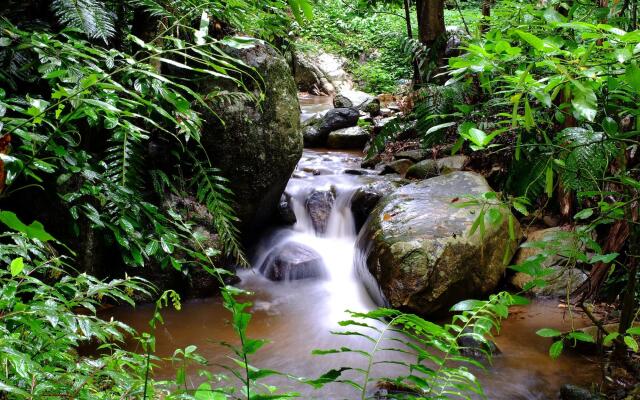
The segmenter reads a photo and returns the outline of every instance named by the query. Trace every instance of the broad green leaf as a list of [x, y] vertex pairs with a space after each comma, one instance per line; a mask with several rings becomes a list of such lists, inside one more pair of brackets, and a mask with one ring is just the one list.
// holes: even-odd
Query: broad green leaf
[[12, 260], [10, 266], [10, 271], [12, 276], [14, 276], [14, 277], [18, 275], [23, 271], [24, 267], [24, 261], [22, 257], [18, 257], [18, 258]]
[[590, 335], [584, 332], [580, 331], [575, 331], [570, 333], [567, 337], [571, 339], [577, 340], [579, 341], [592, 343], [595, 342], [594, 338]]
[[564, 346], [562, 340], [556, 342], [554, 342], [550, 348], [549, 350], [549, 354], [552, 359], [557, 359], [561, 354]]
[[544, 328], [539, 330], [535, 333], [539, 336], [544, 337], [557, 337], [562, 335], [562, 332], [559, 331], [555, 329], [549, 328]]
[[624, 342], [632, 351], [637, 352], [639, 348], [637, 341], [631, 336], [624, 336]]
[[627, 66], [624, 77], [627, 84], [628, 84], [636, 91], [640, 91], [640, 67], [638, 67], [637, 63], [633, 62]]
[[30, 225], [26, 225], [19, 219], [15, 213], [8, 211], [0, 211], [0, 221], [13, 230], [20, 232], [33, 239], [37, 239], [44, 242], [55, 240], [55, 238], [45, 231], [43, 225], [37, 221], [32, 222]]
[[583, 119], [593, 122], [597, 114], [597, 98], [595, 92], [590, 88], [580, 85], [576, 85], [576, 88], [572, 102], [576, 116]]
[[590, 218], [593, 214], [594, 212], [593, 208], [588, 208], [584, 209], [574, 215], [574, 219], [578, 220], [582, 220]]
[[214, 392], [210, 384], [206, 383], [202, 383], [197, 389], [194, 395], [195, 400], [224, 400], [228, 397], [222, 393]]
[[592, 257], [589, 261], [590, 264], [598, 263], [600, 262], [601, 263], [608, 264], [615, 260], [619, 254], [620, 253], [611, 253], [607, 254], [598, 254]]
[[456, 312], [463, 311], [470, 311], [482, 306], [486, 304], [486, 301], [476, 300], [466, 300], [458, 303], [451, 307], [450, 311]]
[[610, 346], [614, 339], [615, 340], [620, 334], [617, 332], [612, 332], [605, 336], [605, 337], [603, 340], [603, 345], [606, 346]]

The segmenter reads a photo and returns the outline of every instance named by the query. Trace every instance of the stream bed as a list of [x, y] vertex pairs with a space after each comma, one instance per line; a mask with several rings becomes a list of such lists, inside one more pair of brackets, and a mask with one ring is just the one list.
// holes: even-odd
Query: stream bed
[[[348, 317], [345, 310], [366, 311], [376, 308], [354, 271], [356, 232], [350, 208], [351, 195], [359, 186], [383, 177], [368, 175], [355, 175], [344, 171], [359, 169], [361, 154], [350, 152], [306, 149], [287, 188], [297, 220], [294, 226], [275, 227], [265, 234], [250, 252], [255, 269], [240, 271], [241, 283], [237, 286], [255, 293], [249, 300], [253, 302], [249, 337], [266, 338], [270, 341], [250, 360], [253, 365], [305, 377], [317, 377], [329, 370], [343, 366], [362, 366], [362, 358], [356, 354], [313, 356], [311, 350], [347, 347], [369, 349], [372, 344], [363, 339], [332, 335], [330, 330], [339, 330], [337, 322]], [[588, 386], [599, 377], [598, 365], [586, 357], [568, 353], [555, 361], [548, 356], [549, 339], [536, 336], [536, 330], [545, 327], [567, 330], [572, 325], [568, 314], [554, 301], [537, 301], [528, 306], [515, 308], [495, 341], [501, 352], [486, 371], [476, 371], [489, 399], [556, 399], [561, 385], [570, 383]], [[163, 310], [165, 324], [157, 328], [157, 355], [163, 357], [170, 356], [175, 349], [194, 344], [211, 365], [211, 371], [223, 372], [216, 364], [229, 365], [229, 350], [218, 343], [225, 341], [233, 344], [237, 341], [228, 322], [230, 315], [223, 307], [219, 298], [185, 301], [181, 311]], [[273, 248], [290, 242], [295, 242], [311, 248], [321, 255], [328, 274], [324, 278], [282, 282], [270, 281], [257, 271]], [[311, 193], [318, 190], [332, 190], [335, 194], [335, 201], [328, 218], [324, 233], [317, 234], [304, 203]], [[353, 399], [353, 391], [350, 387], [331, 384], [320, 390], [283, 380], [275, 380], [281, 388], [299, 391], [307, 399]], [[110, 314], [141, 331], [145, 331], [153, 310], [153, 305], [143, 305], [135, 309], [119, 308], [111, 310]], [[307, 101], [303, 98], [303, 113], [322, 112], [327, 106], [326, 101], [312, 98]], [[398, 372], [394, 367], [376, 366], [373, 376], [392, 376]], [[160, 377], [172, 375], [171, 364], [165, 364], [157, 373]], [[579, 319], [572, 321], [575, 327], [585, 322]], [[191, 377], [197, 383], [198, 376]]]

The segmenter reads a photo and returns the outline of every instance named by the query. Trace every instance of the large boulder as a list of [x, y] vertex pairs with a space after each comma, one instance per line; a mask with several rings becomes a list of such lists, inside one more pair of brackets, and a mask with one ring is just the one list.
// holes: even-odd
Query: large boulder
[[342, 149], [363, 149], [370, 137], [366, 129], [356, 125], [355, 127], [345, 128], [334, 131], [329, 134], [327, 141], [327, 146], [331, 148]]
[[[367, 287], [374, 297], [381, 290], [390, 306], [424, 315], [445, 313], [450, 306], [461, 300], [484, 295], [495, 289], [506, 268], [503, 260], [506, 252], [513, 254], [517, 244], [509, 238], [507, 210], [497, 210], [502, 217], [495, 225], [486, 221], [482, 235], [480, 228], [470, 236], [471, 228], [480, 213], [479, 207], [455, 208], [455, 199], [468, 195], [477, 195], [492, 191], [483, 176], [469, 172], [452, 172], [452, 173], [401, 187], [381, 200], [359, 235], [357, 244], [360, 249], [367, 248], [367, 253], [362, 259], [366, 266], [356, 266], [361, 276], [366, 270], [374, 277], [379, 287]], [[362, 277], [365, 284], [372, 281], [367, 277]]]
[[356, 126], [360, 117], [360, 114], [358, 110], [354, 108], [335, 108], [328, 111], [324, 116], [318, 127], [319, 133], [326, 136], [331, 132], [340, 129], [352, 127]]
[[398, 187], [409, 182], [401, 179], [394, 179], [380, 179], [358, 188], [352, 196], [350, 206], [356, 227], [356, 232], [360, 231], [369, 216], [378, 204], [385, 194], [393, 192]]
[[294, 242], [286, 242], [271, 251], [259, 269], [264, 276], [273, 281], [284, 281], [323, 277], [326, 273], [326, 269], [321, 255], [312, 249], [300, 243]]
[[[295, 83], [286, 60], [271, 45], [257, 40], [252, 46], [239, 48], [223, 47], [224, 51], [260, 73], [261, 80], [246, 79], [245, 85], [258, 97], [263, 94], [265, 100], [259, 104], [245, 97], [230, 97], [226, 102], [212, 102], [210, 106], [218, 117], [209, 115], [203, 128], [202, 143], [213, 163], [229, 181], [228, 185], [235, 195], [236, 213], [240, 220], [239, 226], [245, 237], [258, 232], [276, 213], [281, 195], [302, 153], [303, 139], [300, 130], [300, 110]], [[216, 90], [239, 91], [230, 80], [203, 82], [202, 93]]]
[[293, 61], [293, 65], [295, 82], [300, 91], [307, 92], [317, 95], [333, 95], [338, 91], [353, 88], [353, 83], [349, 75], [344, 69], [345, 60], [337, 56], [326, 53], [318, 53], [316, 54], [299, 52], [294, 54]]
[[305, 205], [308, 213], [312, 222], [315, 231], [320, 234], [325, 234], [331, 211], [334, 205], [336, 196], [333, 190], [315, 190], [306, 198]]

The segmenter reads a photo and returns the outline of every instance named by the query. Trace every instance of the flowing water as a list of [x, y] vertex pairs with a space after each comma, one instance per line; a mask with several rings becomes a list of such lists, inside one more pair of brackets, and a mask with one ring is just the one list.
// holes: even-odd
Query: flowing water
[[[276, 228], [266, 234], [252, 251], [254, 267], [259, 267], [273, 248], [291, 242], [303, 244], [319, 253], [326, 268], [326, 276], [321, 279], [308, 279], [285, 282], [272, 282], [254, 270], [240, 271], [241, 287], [254, 293], [251, 298], [253, 315], [249, 330], [249, 337], [271, 340], [250, 360], [254, 365], [306, 377], [317, 377], [328, 370], [342, 366], [362, 366], [362, 359], [359, 355], [311, 356], [312, 349], [347, 346], [368, 349], [371, 343], [351, 337], [330, 335], [330, 331], [339, 329], [337, 322], [347, 316], [344, 310], [367, 311], [375, 307], [354, 270], [356, 232], [350, 209], [351, 196], [356, 188], [379, 177], [350, 175], [343, 172], [359, 167], [360, 154], [318, 150], [306, 150], [287, 188], [298, 221], [293, 226]], [[501, 351], [487, 372], [478, 373], [489, 399], [556, 399], [560, 385], [565, 383], [590, 384], [597, 379], [597, 366], [586, 358], [569, 354], [553, 362], [547, 355], [549, 340], [535, 336], [535, 331], [543, 327], [565, 329], [569, 328], [569, 318], [555, 302], [539, 302], [517, 309], [505, 323], [501, 334], [496, 337], [496, 344]], [[181, 311], [164, 311], [165, 324], [157, 330], [157, 351], [160, 356], [170, 356], [174, 349], [195, 344], [202, 355], [212, 364], [229, 364], [227, 349], [217, 343], [221, 341], [236, 342], [228, 321], [229, 315], [218, 298], [185, 302]], [[332, 190], [335, 194], [335, 202], [328, 219], [324, 233], [316, 233], [305, 203], [310, 194], [318, 190]], [[352, 389], [333, 384], [319, 391], [283, 380], [278, 380], [277, 385], [303, 392], [304, 398], [323, 399], [355, 398]], [[142, 306], [134, 310], [122, 308], [113, 310], [111, 314], [144, 331], [152, 310], [152, 306]], [[374, 376], [392, 375], [398, 371], [388, 367], [374, 369]], [[158, 374], [167, 376], [172, 373], [171, 365], [165, 365]], [[212, 366], [211, 371], [222, 371], [219, 367]]]

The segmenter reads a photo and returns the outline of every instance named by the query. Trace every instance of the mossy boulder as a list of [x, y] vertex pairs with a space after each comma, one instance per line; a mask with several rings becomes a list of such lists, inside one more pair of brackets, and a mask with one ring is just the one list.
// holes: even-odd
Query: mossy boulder
[[[284, 57], [266, 42], [257, 41], [252, 46], [239, 48], [223, 47], [227, 54], [259, 72], [261, 78], [252, 79], [248, 75], [251, 71], [240, 77], [257, 98], [264, 93], [264, 101], [259, 104], [245, 97], [235, 96], [224, 102], [212, 102], [210, 106], [218, 116], [209, 115], [203, 128], [202, 143], [213, 163], [229, 181], [229, 186], [235, 196], [236, 211], [240, 221], [239, 226], [245, 237], [257, 232], [276, 215], [281, 195], [302, 153], [303, 139], [300, 127], [300, 110], [295, 83], [290, 69]], [[232, 81], [220, 79], [202, 83], [201, 92], [206, 93], [216, 90], [241, 91]]]
[[[517, 244], [509, 238], [507, 210], [500, 210], [501, 222], [494, 224], [487, 223], [482, 236], [479, 229], [472, 235], [468, 234], [480, 211], [478, 207], [458, 208], [454, 206], [455, 199], [467, 195], [476, 195], [493, 191], [482, 176], [471, 172], [453, 172], [448, 174], [404, 186], [385, 196], [376, 207], [358, 237], [358, 248], [367, 250], [361, 260], [367, 265], [356, 267], [360, 274], [367, 270], [375, 280], [363, 277], [369, 291], [375, 297], [381, 291], [390, 306], [423, 315], [442, 314], [458, 301], [484, 295], [495, 289], [506, 268], [504, 261], [505, 252], [513, 255]], [[378, 287], [370, 287], [371, 282], [377, 282]]]

